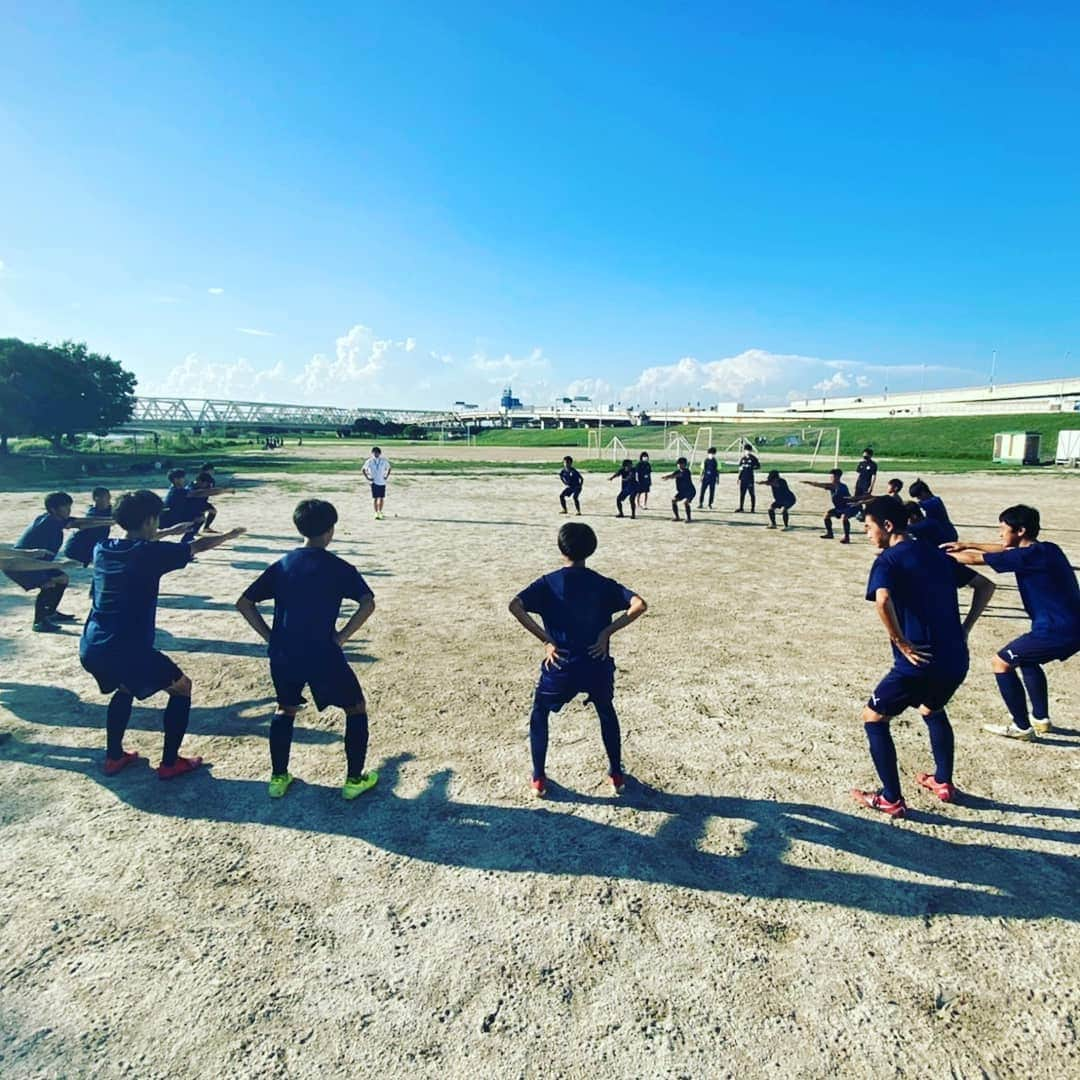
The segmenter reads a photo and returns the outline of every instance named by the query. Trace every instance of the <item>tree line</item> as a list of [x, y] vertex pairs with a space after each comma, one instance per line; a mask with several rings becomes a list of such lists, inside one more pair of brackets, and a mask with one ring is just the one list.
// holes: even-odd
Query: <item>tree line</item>
[[66, 341], [57, 345], [29, 343], [16, 338], [1, 338], [0, 343], [0, 454], [8, 454], [8, 439], [14, 437], [44, 437], [59, 449], [63, 442], [85, 433], [103, 435], [130, 420], [134, 412], [136, 377], [109, 356], [89, 351], [85, 343]]

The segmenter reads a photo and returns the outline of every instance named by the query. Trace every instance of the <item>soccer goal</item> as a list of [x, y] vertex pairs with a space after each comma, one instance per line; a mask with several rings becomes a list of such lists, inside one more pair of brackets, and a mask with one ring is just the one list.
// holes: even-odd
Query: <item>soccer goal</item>
[[704, 458], [708, 450], [713, 444], [712, 439], [713, 435], [713, 431], [711, 427], [699, 427], [697, 430], [694, 443], [689, 456], [689, 463], [692, 468], [697, 461]]
[[605, 449], [605, 456], [609, 456], [613, 462], [620, 461], [630, 456], [626, 446], [618, 436], [614, 436]]

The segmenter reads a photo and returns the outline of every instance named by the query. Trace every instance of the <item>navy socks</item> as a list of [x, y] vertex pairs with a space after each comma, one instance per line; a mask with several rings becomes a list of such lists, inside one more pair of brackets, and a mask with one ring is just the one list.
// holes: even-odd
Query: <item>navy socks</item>
[[1048, 692], [1047, 681], [1043, 669], [1037, 665], [1025, 665], [1019, 669], [1031, 703], [1031, 715], [1038, 720], [1044, 720], [1049, 718]]
[[1000, 693], [1016, 727], [1024, 729], [1030, 727], [1026, 701], [1023, 686], [1015, 670], [1011, 668], [1008, 672], [995, 673], [995, 677]]
[[270, 727], [269, 738], [272, 767], [272, 774], [277, 775], [287, 773], [293, 736], [294, 718], [287, 714], [278, 712], [273, 718]]
[[161, 764], [168, 766], [175, 764], [179, 753], [179, 749], [187, 729], [191, 705], [190, 697], [173, 694], [169, 699], [164, 712], [164, 744]]
[[901, 795], [896, 752], [888, 721], [863, 723], [868, 739], [871, 758], [881, 781], [883, 798], [890, 802], [896, 801]]
[[621, 734], [620, 727], [614, 707], [612, 703], [601, 704], [594, 702], [600, 722], [602, 741], [609, 761], [609, 775], [621, 775], [622, 770], [621, 761]]
[[358, 777], [363, 776], [369, 737], [368, 718], [366, 712], [346, 716], [345, 729], [345, 747], [347, 762], [347, 777]]
[[545, 766], [549, 735], [549, 711], [535, 696], [529, 723], [529, 732], [530, 748], [532, 763], [533, 779], [539, 779], [545, 776]]
[[[546, 756], [548, 747], [550, 710], [535, 697], [530, 717], [529, 733], [533, 780], [545, 777]], [[610, 702], [603, 704], [593, 701], [600, 723], [601, 735], [608, 761], [610, 775], [621, 774], [621, 731], [614, 705]]]
[[928, 733], [935, 764], [935, 780], [939, 783], [952, 783], [954, 751], [954, 735], [945, 710], [941, 709], [923, 717]]
[[119, 760], [123, 755], [123, 740], [131, 715], [133, 704], [133, 696], [129, 693], [122, 691], [117, 691], [110, 700], [107, 712], [106, 730], [107, 740], [106, 757], [112, 760]]

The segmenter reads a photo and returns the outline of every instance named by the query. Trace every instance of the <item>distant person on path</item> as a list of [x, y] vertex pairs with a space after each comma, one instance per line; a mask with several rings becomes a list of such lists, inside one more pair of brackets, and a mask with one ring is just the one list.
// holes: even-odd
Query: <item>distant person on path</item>
[[[341, 793], [349, 801], [375, 786], [379, 774], [364, 771], [369, 735], [367, 709], [362, 689], [343, 651], [343, 645], [358, 632], [376, 608], [372, 591], [356, 568], [327, 550], [333, 538], [338, 516], [332, 503], [310, 498], [297, 504], [292, 520], [306, 542], [267, 568], [245, 591], [235, 604], [248, 623], [268, 645], [270, 672], [277, 699], [277, 710], [270, 727], [271, 778], [269, 784], [270, 798], [284, 797], [293, 780], [289, 767], [295, 715], [304, 702], [302, 695], [305, 686], [309, 687], [317, 709], [340, 708], [345, 712], [346, 779]], [[341, 631], [336, 628], [342, 600], [355, 600], [358, 606]], [[268, 626], [258, 608], [259, 602], [274, 601], [273, 627]]]
[[560, 495], [561, 513], [568, 514], [566, 498], [572, 498], [577, 515], [581, 515], [580, 498], [583, 487], [584, 479], [582, 475], [574, 466], [572, 456], [566, 455], [563, 460], [563, 467], [559, 474], [560, 480], [563, 484], [563, 489]]
[[911, 483], [909, 489], [910, 495], [919, 502], [925, 516], [940, 523], [944, 531], [944, 540], [954, 542], [958, 540], [958, 535], [955, 527], [951, 521], [944, 503], [939, 496], [934, 495], [928, 485], [922, 479], [917, 479]]
[[[837, 469], [830, 470], [830, 479], [829, 483], [814, 481], [802, 481], [802, 483], [829, 491], [832, 498], [832, 507], [824, 516], [824, 532], [820, 538], [830, 540], [834, 538], [832, 519], [837, 518], [842, 520], [843, 536], [840, 542], [844, 544], [850, 543], [850, 520], [858, 514], [858, 506], [852, 503], [850, 491], [845, 483], [841, 480], [843, 470]], [[902, 506], [897, 500], [897, 505], [902, 511]]]
[[679, 513], [679, 503], [681, 502], [685, 505], [686, 522], [691, 524], [691, 508], [696, 491], [686, 457], [681, 457], [677, 459], [675, 471], [664, 476], [664, 480], [674, 479], [676, 483], [676, 493], [672, 500], [673, 520], [681, 520]]
[[642, 452], [639, 456], [639, 460], [636, 469], [636, 479], [638, 495], [637, 501], [640, 508], [647, 509], [648, 497], [651, 487], [652, 467], [648, 452]]
[[744, 503], [748, 494], [750, 501], [750, 512], [754, 514], [756, 507], [756, 499], [754, 474], [756, 469], [760, 468], [760, 462], [749, 443], [743, 445], [743, 451], [738, 463], [739, 504], [735, 512], [744, 512]]
[[144, 490], [123, 495], [115, 508], [115, 521], [125, 532], [124, 539], [108, 539], [99, 544], [95, 553], [92, 605], [80, 642], [81, 664], [96, 680], [102, 694], [111, 694], [106, 723], [107, 743], [104, 771], [111, 776], [138, 760], [139, 754], [123, 750], [123, 742], [135, 698], [142, 700], [164, 690], [170, 696], [164, 712], [164, 739], [161, 761], [157, 769], [159, 780], [170, 780], [198, 769], [201, 757], [182, 758], [178, 753], [189, 722], [192, 682], [169, 657], [155, 649], [155, 625], [160, 577], [187, 565], [195, 554], [212, 549], [246, 532], [241, 528], [189, 542], [172, 543], [155, 540], [164, 503], [156, 493]]
[[381, 449], [377, 446], [372, 448], [371, 455], [363, 465], [362, 472], [371, 485], [371, 495], [373, 500], [374, 514], [376, 520], [382, 520], [384, 504], [388, 479], [391, 472], [391, 464], [382, 454]]
[[[62, 547], [65, 529], [101, 528], [104, 519], [100, 517], [75, 518], [71, 516], [73, 498], [65, 492], [52, 492], [45, 497], [43, 514], [38, 515], [14, 544], [13, 551], [33, 551], [41, 555], [41, 562], [52, 562]], [[59, 624], [76, 622], [75, 616], [57, 610], [69, 582], [67, 574], [59, 568], [47, 567], [40, 569], [16, 569], [13, 560], [12, 565], [3, 571], [6, 576], [27, 591], [37, 591], [32, 628], [37, 633], [60, 633]]]
[[[1039, 510], [1022, 504], [1008, 507], [999, 516], [1000, 544], [955, 542], [945, 548], [957, 562], [968, 565], [986, 565], [999, 573], [1015, 573], [1022, 603], [1032, 622], [1031, 631], [1007, 643], [993, 658], [992, 667], [1002, 699], [1011, 716], [1009, 724], [984, 725], [983, 731], [1017, 741], [1029, 741], [1037, 734], [1047, 734], [1052, 730], [1046, 677], [1041, 665], [1056, 660], [1065, 661], [1080, 651], [1080, 587], [1066, 554], [1054, 543], [1038, 539], [1041, 528]], [[1030, 719], [1025, 698], [1025, 686], [1032, 706]]]
[[707, 495], [709, 509], [713, 509], [714, 495], [719, 475], [719, 463], [717, 459], [717, 451], [715, 447], [710, 447], [703, 462], [700, 479], [701, 485], [698, 504], [698, 508], [702, 509]]
[[[623, 792], [625, 784], [621, 759], [621, 732], [613, 701], [615, 666], [608, 649], [611, 636], [646, 612], [646, 602], [632, 591], [586, 567], [586, 560], [596, 551], [597, 539], [592, 529], [583, 523], [565, 523], [558, 533], [558, 544], [565, 566], [534, 581], [510, 601], [509, 610], [522, 626], [542, 643], [545, 650], [529, 722], [529, 733], [532, 764], [531, 790], [536, 797], [544, 797], [548, 791], [546, 769], [550, 716], [582, 692], [597, 710], [603, 743], [608, 759], [608, 781], [615, 796]], [[623, 613], [612, 622], [612, 614]], [[542, 626], [532, 617], [539, 615]]]
[[772, 502], [767, 511], [770, 523], [767, 527], [771, 529], [777, 529], [776, 516], [776, 510], [781, 510], [783, 525], [784, 530], [789, 529], [789, 511], [796, 503], [796, 497], [790, 488], [786, 480], [782, 478], [778, 470], [771, 470], [764, 481], [757, 482], [770, 487], [772, 494]]
[[630, 517], [636, 518], [637, 474], [632, 459], [624, 459], [621, 465], [609, 478], [609, 482], [614, 479], [619, 478], [621, 482], [620, 491], [616, 498], [617, 512], [617, 517], [625, 517], [623, 510], [623, 503], [629, 499]]
[[906, 511], [896, 500], [883, 496], [866, 505], [865, 528], [868, 540], [880, 552], [871, 567], [865, 598], [874, 603], [892, 646], [894, 665], [871, 694], [862, 717], [872, 760], [882, 785], [878, 793], [853, 788], [852, 795], [858, 803], [896, 818], [905, 816], [907, 808], [901, 789], [895, 748], [889, 722], [910, 707], [918, 709], [927, 727], [936, 771], [917, 775], [916, 782], [947, 803], [957, 795], [953, 783], [954, 736], [945, 707], [966, 676], [969, 662], [966, 636], [960, 621], [953, 572], [942, 550], [907, 537]]

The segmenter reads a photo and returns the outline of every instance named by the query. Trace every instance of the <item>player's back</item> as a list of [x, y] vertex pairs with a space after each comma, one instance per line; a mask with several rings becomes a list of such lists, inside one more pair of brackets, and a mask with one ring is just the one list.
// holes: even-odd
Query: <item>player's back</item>
[[24, 531], [14, 546], [18, 549], [47, 549], [55, 555], [59, 550], [63, 541], [63, 525], [59, 519], [46, 512], [37, 516], [34, 520]]

